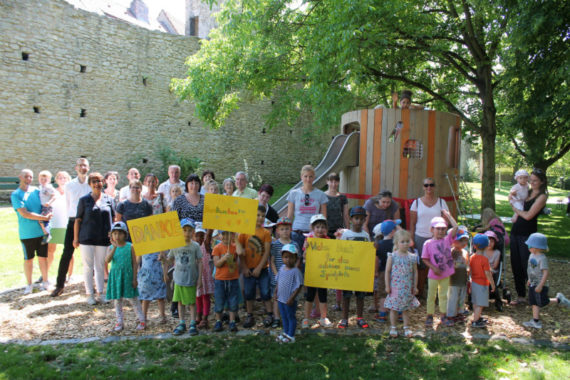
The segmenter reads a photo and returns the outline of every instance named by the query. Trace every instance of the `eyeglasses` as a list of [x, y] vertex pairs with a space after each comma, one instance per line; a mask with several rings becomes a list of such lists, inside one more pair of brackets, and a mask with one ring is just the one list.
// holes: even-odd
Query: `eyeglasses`
[[309, 206], [310, 202], [310, 196], [309, 194], [305, 194], [304, 204], [305, 206]]
[[425, 183], [422, 185], [426, 188], [430, 187], [434, 187], [437, 186], [433, 183]]

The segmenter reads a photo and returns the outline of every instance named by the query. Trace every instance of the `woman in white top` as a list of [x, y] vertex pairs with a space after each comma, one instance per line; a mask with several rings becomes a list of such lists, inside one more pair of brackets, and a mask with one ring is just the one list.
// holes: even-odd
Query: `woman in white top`
[[[65, 237], [65, 230], [68, 222], [67, 209], [65, 194], [65, 184], [71, 180], [69, 173], [65, 171], [61, 171], [56, 174], [55, 179], [58, 186], [55, 189], [55, 200], [52, 204], [53, 214], [51, 221], [51, 229], [50, 233], [52, 236], [48, 245], [48, 258], [47, 262], [48, 266], [48, 272], [54, 259], [56, 248], [57, 250], [57, 244], [62, 244]], [[73, 260], [70, 264], [70, 269], [67, 275], [71, 276], [73, 264]]]
[[[424, 242], [432, 238], [432, 234], [430, 230], [431, 220], [434, 217], [443, 217], [442, 210], [450, 211], [445, 201], [437, 196], [435, 189], [436, 184], [433, 178], [429, 177], [424, 179], [423, 183], [424, 191], [424, 195], [418, 199], [414, 200], [410, 208], [410, 231], [414, 240], [414, 245], [418, 252], [420, 258]], [[425, 282], [427, 277], [428, 269], [421, 259], [418, 268], [418, 295], [422, 296]]]

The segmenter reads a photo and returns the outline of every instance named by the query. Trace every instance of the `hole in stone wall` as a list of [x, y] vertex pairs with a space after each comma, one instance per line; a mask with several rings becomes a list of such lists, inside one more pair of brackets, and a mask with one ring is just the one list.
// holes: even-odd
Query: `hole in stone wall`
[[266, 133], [266, 129], [264, 127], [262, 130], [262, 134], [265, 134]]
[[264, 160], [261, 160], [261, 165], [264, 165]]
[[84, 65], [80, 65], [80, 72], [82, 73], [86, 73], [86, 66]]
[[39, 114], [40, 112], [40, 111], [39, 107], [35, 106], [33, 108], [34, 113]]
[[293, 131], [294, 130], [289, 130], [290, 135], [292, 135]]
[[147, 78], [145, 77], [143, 77], [142, 80], [143, 85], [146, 86], [147, 86]]
[[145, 158], [143, 158], [142, 161], [143, 164], [145, 164], [149, 161]]
[[29, 53], [25, 52], [22, 52], [22, 60], [27, 61], [29, 58]]
[[81, 109], [80, 112], [80, 117], [86, 117], [86, 109]]
[[191, 121], [188, 121], [188, 126], [191, 126]]

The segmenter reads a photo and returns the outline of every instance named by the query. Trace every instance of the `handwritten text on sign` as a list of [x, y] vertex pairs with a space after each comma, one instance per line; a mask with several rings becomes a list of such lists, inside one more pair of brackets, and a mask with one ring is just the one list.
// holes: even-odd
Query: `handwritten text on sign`
[[163, 251], [169, 249], [180, 247], [185, 245], [183, 233], [178, 216], [177, 212], [173, 211], [171, 212], [135, 219], [127, 221], [128, 228], [136, 255], [139, 256], [151, 253]]
[[372, 292], [373, 288], [375, 264], [375, 249], [372, 242], [308, 238], [308, 243], [306, 253], [305, 285], [313, 287], [360, 291], [365, 292]]
[[203, 220], [203, 227], [210, 229], [217, 229], [253, 235], [255, 231], [256, 220], [257, 214], [258, 200], [254, 200], [245, 198], [234, 197], [208, 193], [205, 196]]

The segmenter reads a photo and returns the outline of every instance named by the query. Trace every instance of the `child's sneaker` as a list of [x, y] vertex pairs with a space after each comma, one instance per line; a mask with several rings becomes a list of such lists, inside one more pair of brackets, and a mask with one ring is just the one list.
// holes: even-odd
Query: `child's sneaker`
[[237, 325], [235, 321], [230, 321], [229, 324], [229, 330], [232, 332], [237, 332], [238, 330]]
[[88, 296], [86, 301], [88, 305], [93, 306], [97, 304], [97, 302], [94, 297], [93, 295], [90, 295]]
[[542, 325], [540, 321], [536, 321], [533, 319], [530, 320], [522, 323], [523, 325], [524, 326], [530, 328], [541, 329], [542, 327]]
[[310, 323], [308, 319], [304, 318], [302, 321], [301, 329], [302, 327], [302, 329], [306, 329], [310, 328]]
[[189, 335], [194, 336], [198, 335], [198, 331], [195, 323], [194, 323], [192, 324], [191, 324], [189, 329], [188, 331]]
[[139, 322], [136, 328], [134, 329], [138, 331], [145, 330], [146, 326], [145, 322]]
[[376, 315], [375, 320], [376, 321], [381, 323], [385, 323], [387, 320], [387, 313], [385, 312], [380, 312], [380, 313]]
[[395, 338], [398, 336], [398, 332], [397, 331], [396, 326], [391, 326], [390, 331], [389, 333], [390, 337]]
[[266, 327], [270, 327], [272, 324], [274, 320], [273, 315], [268, 313], [263, 322], [265, 328]]
[[557, 293], [556, 296], [557, 299], [559, 304], [561, 304], [567, 307], [570, 307], [570, 300], [569, 300], [561, 293]]
[[365, 329], [369, 327], [368, 323], [362, 318], [360, 317], [361, 318], [357, 318], [357, 325], [361, 328]]
[[186, 325], [183, 323], [179, 323], [175, 329], [174, 328], [173, 335], [179, 336], [177, 335], [181, 335], [186, 332]]
[[223, 331], [223, 327], [222, 322], [221, 320], [217, 320], [214, 326], [213, 332], [219, 332]]
[[474, 321], [471, 324], [472, 327], [477, 328], [484, 328], [488, 325], [487, 324], [483, 319], [478, 319], [480, 320]]
[[114, 327], [113, 330], [115, 332], [119, 332], [123, 330], [123, 323], [121, 322], [117, 322]]
[[425, 326], [428, 327], [432, 327], [433, 325], [433, 315], [428, 315], [426, 318], [425, 322]]
[[248, 314], [246, 318], [246, 320], [243, 325], [244, 328], [250, 328], [254, 326], [255, 325], [255, 321], [252, 315]]
[[328, 318], [323, 318], [319, 319], [319, 324], [321, 327], [328, 328], [332, 327], [333, 325]]
[[342, 329], [346, 329], [348, 326], [348, 321], [346, 319], [342, 319], [337, 326], [337, 328]]
[[284, 333], [282, 338], [282, 342], [285, 343], [295, 343], [295, 338], [288, 335]]
[[27, 285], [24, 291], [24, 295], [27, 295], [32, 293], [33, 289], [33, 284], [29, 284], [31, 285]]
[[455, 323], [453, 319], [452, 318], [444, 317], [443, 317], [441, 321], [441, 323], [445, 326], [450, 327], [454, 326]]

